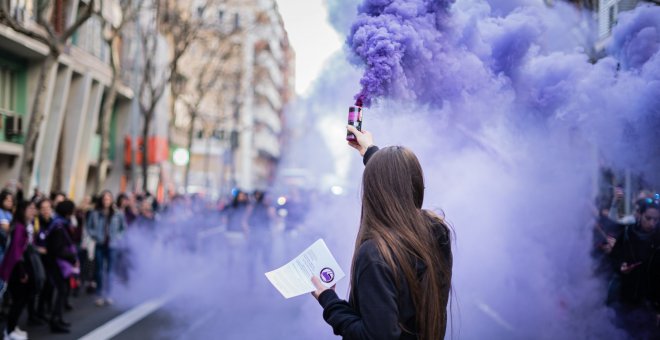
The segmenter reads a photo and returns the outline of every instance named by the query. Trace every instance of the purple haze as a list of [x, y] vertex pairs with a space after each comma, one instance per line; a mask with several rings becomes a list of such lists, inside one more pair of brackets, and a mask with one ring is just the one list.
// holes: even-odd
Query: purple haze
[[[448, 339], [617, 339], [626, 338], [612, 323], [612, 312], [604, 306], [605, 284], [592, 276], [591, 243], [591, 213], [589, 209], [599, 162], [625, 167], [651, 175], [660, 157], [657, 146], [660, 89], [659, 8], [645, 7], [621, 15], [606, 57], [592, 65], [587, 54], [593, 26], [581, 12], [561, 3], [549, 9], [539, 0], [458, 0], [454, 3], [422, 1], [369, 1], [358, 7], [357, 0], [334, 0], [329, 3], [336, 30], [351, 33], [352, 62], [370, 66], [362, 76], [339, 54], [331, 60], [308, 98], [299, 101], [287, 122], [304, 133], [289, 144], [280, 166], [307, 169], [318, 179], [336, 171], [340, 159], [353, 161], [345, 185], [346, 195], [312, 202], [305, 227], [295, 234], [275, 233], [270, 261], [259, 260], [244, 244], [236, 244], [223, 233], [200, 229], [194, 216], [180, 215], [178, 221], [163, 221], [158, 236], [129, 234], [135, 258], [130, 286], [116, 288], [118, 303], [132, 306], [152, 297], [174, 296], [161, 310], [172, 316], [169, 322], [162, 324], [162, 339], [337, 339], [323, 320], [321, 307], [310, 295], [284, 300], [267, 282], [262, 273], [280, 266], [319, 237], [323, 237], [345, 271], [349, 270], [359, 221], [361, 161], [344, 142], [347, 99], [358, 91], [359, 78], [375, 105], [365, 113], [364, 127], [373, 132], [379, 145], [401, 144], [411, 148], [421, 160], [426, 178], [425, 207], [443, 209], [456, 230], [452, 327]], [[334, 130], [342, 148], [326, 143], [319, 137]], [[194, 235], [197, 251], [175, 242]], [[347, 297], [348, 279], [338, 282], [338, 295]], [[359, 16], [350, 30], [349, 21], [359, 7]], [[365, 62], [373, 54], [373, 64]]]
[[[456, 227], [458, 242], [455, 249], [454, 282], [458, 298], [452, 321], [458, 338], [477, 339], [543, 339], [624, 338], [624, 334], [612, 324], [612, 311], [604, 306], [605, 282], [592, 276], [593, 264], [589, 256], [592, 218], [589, 207], [594, 198], [599, 164], [630, 170], [658, 188], [660, 151], [657, 145], [660, 122], [660, 7], [641, 5], [633, 11], [620, 13], [604, 58], [592, 58], [596, 27], [590, 15], [559, 1], [551, 9], [538, 0], [499, 1], [459, 0], [453, 3], [426, 1], [363, 1], [348, 38], [352, 62], [364, 68], [357, 97], [363, 97], [366, 106], [376, 103], [365, 115], [365, 127], [380, 137], [379, 144], [403, 144], [414, 149], [424, 166], [427, 182], [427, 207], [441, 207]], [[435, 3], [441, 7], [437, 12], [427, 10]]]
[[453, 1], [430, 1], [426, 0], [406, 1], [394, 1], [372, 0], [363, 2], [358, 9], [359, 15], [352, 27], [348, 42], [355, 54], [362, 59], [367, 66], [367, 70], [361, 80], [362, 90], [355, 98], [362, 98], [365, 106], [370, 106], [373, 99], [383, 96], [413, 100], [419, 98], [436, 97], [437, 92], [424, 85], [428, 85], [421, 76], [423, 69], [416, 66], [433, 65], [440, 65], [446, 44], [432, 43], [444, 40], [443, 35], [444, 22], [449, 14], [448, 10]]
[[[660, 7], [642, 6], [634, 11], [621, 13], [605, 58], [591, 64], [588, 52], [595, 39], [588, 32], [594, 28], [589, 16], [570, 6], [559, 2], [551, 9], [538, 2], [524, 0], [520, 7], [498, 9], [498, 2], [488, 3], [479, 0], [451, 1], [433, 1], [429, 0], [399, 1], [365, 0], [359, 7], [358, 14], [347, 40], [354, 62], [365, 67], [360, 83], [362, 87], [356, 98], [362, 98], [366, 107], [378, 100], [406, 101], [438, 108], [448, 105], [452, 107], [449, 119], [459, 119], [471, 130], [497, 118], [492, 105], [509, 109], [503, 116], [526, 128], [528, 122], [562, 124], [575, 128], [604, 151], [606, 158], [628, 163], [635, 161], [634, 156], [626, 157], [624, 150], [650, 150], [645, 146], [652, 142], [655, 131], [636, 127], [642, 122], [659, 125], [657, 115], [660, 109], [660, 74]], [[632, 126], [625, 131], [611, 129], [613, 120]], [[650, 175], [652, 169], [641, 164], [638, 170]], [[490, 104], [481, 107], [476, 101]]]

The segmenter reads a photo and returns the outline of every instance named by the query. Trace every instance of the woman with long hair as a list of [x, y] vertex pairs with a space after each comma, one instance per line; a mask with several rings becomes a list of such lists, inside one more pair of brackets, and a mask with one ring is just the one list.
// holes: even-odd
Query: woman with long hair
[[11, 224], [11, 239], [5, 256], [0, 265], [0, 279], [8, 283], [8, 290], [11, 297], [11, 304], [6, 324], [4, 335], [4, 339], [27, 339], [27, 334], [17, 326], [20, 316], [28, 301], [30, 291], [28, 283], [29, 279], [27, 266], [24, 262], [24, 254], [29, 244], [32, 243], [33, 231], [33, 221], [36, 215], [36, 205], [32, 202], [21, 202], [18, 206]]
[[397, 146], [380, 149], [373, 144], [373, 138], [369, 132], [361, 132], [349, 125], [348, 130], [356, 135], [357, 142], [349, 144], [359, 151], [365, 164], [362, 187], [362, 214], [352, 262], [349, 301], [341, 300], [333, 290], [325, 287], [317, 277], [311, 278], [317, 290], [313, 294], [322, 306], [324, 319], [331, 325], [336, 335], [340, 335], [345, 339], [410, 339], [433, 340], [444, 338], [447, 325], [447, 306], [451, 289], [452, 259], [450, 240], [450, 230], [443, 218], [427, 210], [422, 209], [425, 189], [422, 168], [414, 153], [406, 148]]
[[95, 302], [97, 306], [102, 306], [106, 304], [113, 304], [109, 296], [111, 279], [110, 276], [113, 272], [113, 268], [117, 255], [120, 240], [124, 231], [126, 230], [126, 224], [124, 216], [122, 212], [117, 210], [113, 205], [114, 201], [112, 193], [106, 190], [101, 193], [96, 203], [96, 208], [90, 213], [86, 224], [87, 232], [96, 244], [95, 249], [95, 274], [97, 298]]

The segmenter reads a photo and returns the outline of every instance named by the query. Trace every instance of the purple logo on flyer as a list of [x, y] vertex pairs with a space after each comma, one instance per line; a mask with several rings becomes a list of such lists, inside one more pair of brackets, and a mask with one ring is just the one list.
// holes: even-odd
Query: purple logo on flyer
[[323, 282], [328, 283], [332, 282], [334, 279], [335, 275], [333, 270], [327, 267], [325, 268], [323, 268], [320, 273], [320, 277]]

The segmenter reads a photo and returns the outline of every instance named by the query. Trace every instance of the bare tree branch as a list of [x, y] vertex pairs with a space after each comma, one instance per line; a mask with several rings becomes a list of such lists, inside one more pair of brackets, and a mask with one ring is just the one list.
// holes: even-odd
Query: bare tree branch
[[55, 43], [59, 41], [54, 30], [52, 26], [44, 16], [43, 17], [45, 9], [51, 6], [51, 1], [44, 1], [40, 3], [37, 9], [36, 20], [37, 24], [41, 27], [47, 32], [49, 41], [48, 43], [52, 50], [56, 51], [60, 47]]
[[145, 0], [137, 0], [137, 4], [133, 4], [133, 1], [128, 1], [128, 5], [131, 10], [130, 10], [122, 16], [122, 20], [118, 26], [114, 31], [121, 32], [123, 28], [126, 24], [134, 21], [137, 17], [143, 7]]
[[90, 1], [85, 11], [82, 16], [78, 16], [75, 22], [67, 29], [64, 32], [60, 38], [60, 43], [65, 44], [68, 39], [91, 17], [94, 12], [94, 8], [96, 4], [96, 0], [90, 0]]

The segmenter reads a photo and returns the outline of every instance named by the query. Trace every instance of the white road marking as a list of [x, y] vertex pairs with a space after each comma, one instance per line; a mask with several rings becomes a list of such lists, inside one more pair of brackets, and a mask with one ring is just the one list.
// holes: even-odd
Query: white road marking
[[147, 301], [120, 315], [109, 321], [100, 327], [80, 338], [80, 340], [104, 340], [109, 339], [117, 335], [160, 308], [169, 301], [169, 297], [162, 297], [160, 298]]
[[511, 332], [515, 332], [515, 328], [510, 324], [506, 321], [496, 312], [488, 305], [478, 300], [475, 301], [477, 307], [499, 325], [505, 329]]

